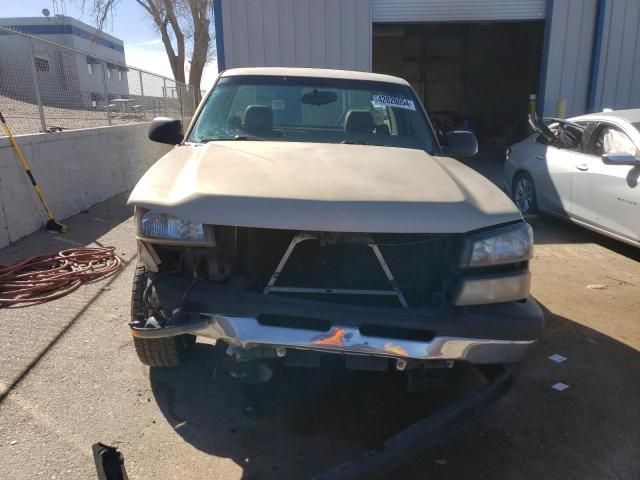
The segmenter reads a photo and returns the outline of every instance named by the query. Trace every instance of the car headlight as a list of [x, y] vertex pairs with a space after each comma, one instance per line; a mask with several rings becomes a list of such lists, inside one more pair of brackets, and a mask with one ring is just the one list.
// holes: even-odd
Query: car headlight
[[213, 244], [213, 235], [210, 228], [200, 223], [196, 223], [186, 219], [162, 213], [148, 211], [139, 215], [138, 229], [140, 237], [155, 241], [185, 244], [208, 245]]
[[508, 227], [471, 236], [466, 242], [462, 260], [462, 267], [480, 267], [515, 263], [531, 259], [533, 255], [533, 232], [529, 224], [523, 222], [517, 225]]

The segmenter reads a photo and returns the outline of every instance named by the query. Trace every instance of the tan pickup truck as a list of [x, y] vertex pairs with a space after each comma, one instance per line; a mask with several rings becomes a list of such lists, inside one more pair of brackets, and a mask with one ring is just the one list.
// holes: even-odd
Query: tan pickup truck
[[149, 130], [150, 140], [176, 145], [143, 176], [128, 200], [134, 207], [140, 260], [133, 285], [131, 333], [141, 362], [165, 368], [179, 365], [199, 335], [225, 344], [229, 360], [243, 366], [254, 361], [313, 366], [325, 355], [341, 356], [347, 368], [408, 371], [433, 367], [450, 369], [457, 365], [502, 365], [519, 363], [544, 326], [541, 310], [529, 295], [530, 275], [528, 264], [533, 252], [532, 231], [510, 199], [487, 179], [451, 157], [474, 156], [478, 143], [471, 132], [447, 132], [443, 146], [438, 142], [424, 108], [406, 81], [391, 76], [349, 71], [283, 68], [246, 68], [222, 72], [184, 132], [179, 120], [156, 118]]

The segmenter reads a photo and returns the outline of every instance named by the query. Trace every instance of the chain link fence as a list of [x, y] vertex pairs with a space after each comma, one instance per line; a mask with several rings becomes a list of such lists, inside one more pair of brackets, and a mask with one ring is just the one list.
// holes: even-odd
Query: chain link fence
[[[14, 133], [21, 134], [128, 124], [148, 121], [157, 116], [181, 118], [184, 124], [191, 119], [201, 93], [195, 91], [189, 86], [165, 77], [99, 57], [73, 48], [19, 32], [5, 27], [0, 27], [0, 109]], [[0, 136], [5, 133], [0, 128]]]

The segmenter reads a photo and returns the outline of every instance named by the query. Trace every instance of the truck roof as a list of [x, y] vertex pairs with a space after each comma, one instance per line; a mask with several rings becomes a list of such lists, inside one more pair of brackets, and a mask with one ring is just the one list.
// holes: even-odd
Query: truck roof
[[353, 80], [375, 81], [379, 82], [399, 84], [409, 86], [408, 82], [401, 78], [389, 75], [358, 71], [341, 70], [333, 69], [305, 68], [275, 67], [252, 67], [250, 68], [237, 68], [224, 71], [221, 75], [222, 77], [237, 76], [279, 76], [329, 78]]

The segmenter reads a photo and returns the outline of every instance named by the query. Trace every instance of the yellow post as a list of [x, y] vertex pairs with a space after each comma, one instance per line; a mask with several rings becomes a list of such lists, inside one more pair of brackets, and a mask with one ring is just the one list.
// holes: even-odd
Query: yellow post
[[557, 118], [564, 118], [566, 117], [566, 113], [567, 101], [564, 99], [559, 99], [557, 104], [556, 117]]
[[537, 95], [533, 94], [529, 95], [528, 114], [533, 115], [535, 111], [536, 113]]
[[67, 226], [59, 223], [55, 219], [45, 199], [44, 195], [32, 174], [28, 163], [14, 137], [10, 128], [1, 112], [0, 113], [0, 122], [5, 132], [14, 151], [31, 182], [34, 189], [48, 217], [47, 229], [63, 232], [67, 231]]

